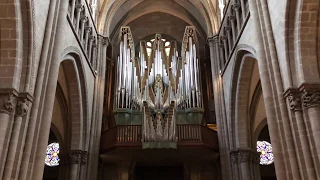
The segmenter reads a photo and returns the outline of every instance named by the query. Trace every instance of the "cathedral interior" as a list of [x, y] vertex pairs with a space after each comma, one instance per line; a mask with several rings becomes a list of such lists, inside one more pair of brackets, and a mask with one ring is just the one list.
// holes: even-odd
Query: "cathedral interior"
[[17, 0], [0, 0], [0, 180], [246, 180], [320, 180], [320, 0], [315, 0]]

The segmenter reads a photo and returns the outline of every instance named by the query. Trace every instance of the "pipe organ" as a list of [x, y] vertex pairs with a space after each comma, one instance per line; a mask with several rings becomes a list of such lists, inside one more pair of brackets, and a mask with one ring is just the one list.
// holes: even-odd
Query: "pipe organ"
[[120, 36], [120, 49], [116, 66], [116, 77], [114, 107], [115, 120], [117, 125], [142, 125], [142, 140], [145, 144], [144, 148], [163, 148], [167, 147], [172, 148], [176, 147], [176, 124], [200, 124], [202, 119], [203, 110], [200, 71], [195, 27], [190, 26], [186, 26], [185, 33], [182, 41], [180, 54], [179, 54], [177, 42], [173, 41], [169, 44], [165, 44], [160, 34], [156, 34], [150, 48], [145, 41], [141, 41], [139, 45], [139, 55], [135, 58], [135, 48], [131, 32], [129, 27], [121, 27]]

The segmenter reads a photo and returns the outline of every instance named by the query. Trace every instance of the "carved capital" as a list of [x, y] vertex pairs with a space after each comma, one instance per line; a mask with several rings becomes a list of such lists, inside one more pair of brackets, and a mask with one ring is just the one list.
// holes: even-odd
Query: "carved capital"
[[235, 17], [237, 16], [232, 15], [228, 16], [228, 20], [232, 22], [233, 21], [237, 18]]
[[284, 98], [287, 98], [290, 108], [293, 112], [299, 111], [303, 111], [302, 110], [301, 95], [298, 89], [293, 88], [289, 88], [284, 94]]
[[5, 113], [10, 115], [13, 111], [15, 109], [16, 101], [17, 94], [18, 94], [16, 90], [14, 89], [1, 89], [0, 92], [0, 103], [2, 104], [0, 108], [0, 113]]
[[232, 5], [232, 9], [235, 9], [233, 10], [238, 11], [241, 6], [240, 3], [236, 3]]
[[80, 12], [84, 10], [84, 6], [80, 4], [76, 4], [76, 7], [75, 5], [77, 12]]
[[250, 162], [251, 158], [252, 151], [250, 150], [239, 150], [239, 161], [240, 163], [245, 162]]
[[229, 32], [231, 29], [231, 27], [229, 26], [225, 26], [224, 29], [225, 31]]
[[82, 23], [86, 23], [84, 22], [88, 21], [88, 17], [83, 15], [83, 17], [82, 15], [80, 19]]
[[299, 88], [299, 89], [302, 94], [302, 99], [303, 105], [307, 108], [317, 107], [320, 106], [320, 84], [302, 84]]
[[84, 26], [86, 27], [84, 29], [86, 33], [90, 33], [92, 31], [92, 27], [88, 26]]
[[16, 113], [17, 111], [16, 115], [19, 116], [23, 117], [28, 113], [29, 107], [29, 103], [28, 99], [24, 98], [19, 98], [17, 105], [17, 107], [16, 111], [17, 109]]
[[80, 164], [82, 155], [82, 151], [80, 150], [70, 150], [69, 153], [69, 160], [70, 164]]
[[238, 151], [234, 150], [233, 149], [230, 153], [231, 162], [234, 164], [237, 164], [238, 162]]
[[86, 151], [82, 151], [81, 154], [81, 164], [83, 165], [87, 164], [88, 158], [88, 154], [90, 154]]
[[103, 39], [102, 43], [104, 46], [108, 46], [109, 44], [109, 38], [107, 37], [103, 37]]

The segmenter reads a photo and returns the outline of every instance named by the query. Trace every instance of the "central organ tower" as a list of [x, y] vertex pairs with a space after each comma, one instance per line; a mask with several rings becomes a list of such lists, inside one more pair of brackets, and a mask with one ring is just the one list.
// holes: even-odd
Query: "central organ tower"
[[138, 54], [136, 53], [134, 41], [129, 27], [121, 27], [120, 34], [119, 54], [116, 66], [116, 77], [114, 105], [114, 114], [116, 125], [141, 125], [141, 134], [142, 148], [177, 148], [176, 124], [201, 124], [203, 111], [202, 92], [200, 78], [201, 75], [199, 65], [196, 33], [194, 26], [187, 26], [184, 35], [181, 46], [179, 51], [177, 42], [173, 41], [169, 42], [162, 38], [160, 34], [156, 34], [154, 38], [151, 42], [140, 41]]

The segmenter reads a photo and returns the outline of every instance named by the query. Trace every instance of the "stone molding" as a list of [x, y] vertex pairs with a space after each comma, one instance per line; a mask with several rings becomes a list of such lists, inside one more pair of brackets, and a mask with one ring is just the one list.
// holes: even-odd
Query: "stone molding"
[[87, 164], [88, 159], [88, 155], [89, 155], [88, 151], [76, 150], [70, 150], [68, 156], [69, 156], [68, 160], [69, 164], [79, 164], [83, 165]]
[[17, 107], [16, 111], [17, 111], [16, 115], [21, 117], [25, 117], [23, 116], [27, 115], [29, 109], [30, 103], [33, 101], [33, 97], [28, 93], [19, 93], [18, 98]]
[[87, 164], [88, 159], [88, 155], [89, 155], [88, 151], [81, 151], [81, 165], [83, 165]]
[[301, 99], [303, 106], [307, 108], [311, 108], [320, 106], [320, 84], [316, 83], [304, 83], [299, 87], [299, 91], [301, 94]]
[[233, 164], [242, 163], [246, 162], [257, 163], [259, 164], [260, 162], [260, 153], [254, 151], [250, 149], [244, 149], [238, 148], [240, 149], [235, 149], [230, 151], [230, 156], [232, 165]]
[[82, 152], [81, 150], [70, 150], [69, 153], [69, 163], [72, 164], [80, 164], [81, 160], [81, 156]]
[[298, 111], [302, 111], [302, 108], [301, 95], [298, 89], [294, 88], [289, 88], [284, 94], [284, 98], [286, 98], [287, 99], [291, 110], [294, 112]]

